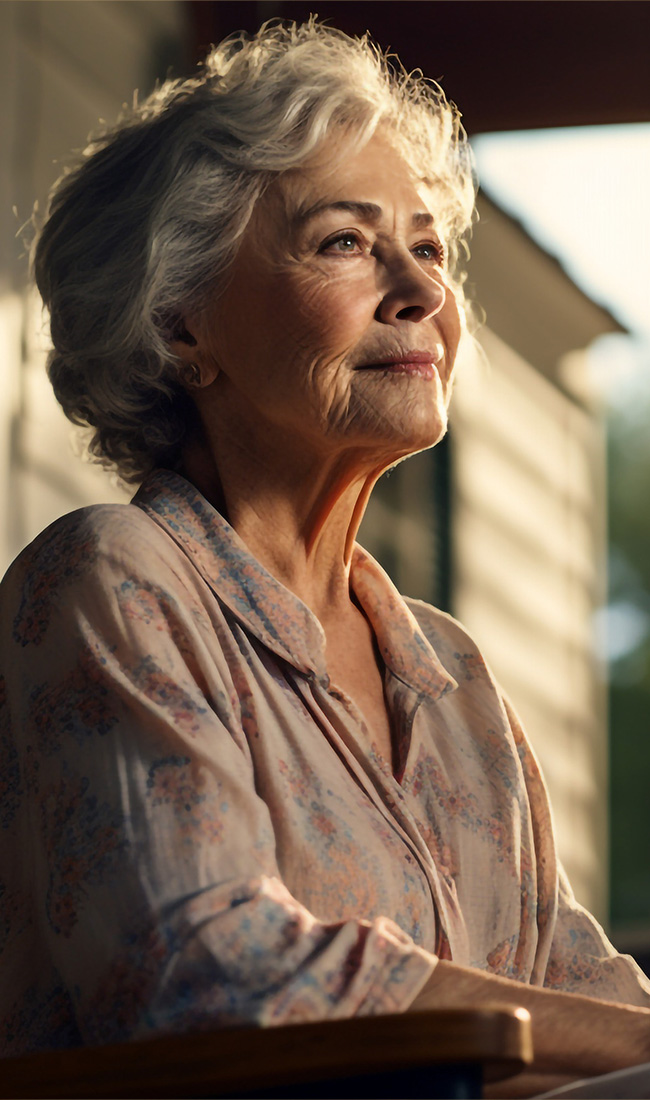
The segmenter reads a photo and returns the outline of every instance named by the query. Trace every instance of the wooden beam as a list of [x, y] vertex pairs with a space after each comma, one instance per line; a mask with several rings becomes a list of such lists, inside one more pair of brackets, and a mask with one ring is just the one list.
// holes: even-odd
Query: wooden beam
[[650, 121], [650, 81], [648, 77], [648, 43], [650, 39], [650, 4], [643, 0], [382, 0], [372, 3], [359, 0], [265, 0], [186, 0], [193, 15], [196, 57], [203, 56], [209, 44], [240, 28], [252, 32], [267, 18], [276, 16], [303, 21], [316, 9], [320, 17], [354, 35], [369, 29], [383, 48], [392, 47], [407, 68], [421, 67], [427, 76], [440, 80], [449, 97], [460, 105], [466, 127], [471, 133], [522, 129]]

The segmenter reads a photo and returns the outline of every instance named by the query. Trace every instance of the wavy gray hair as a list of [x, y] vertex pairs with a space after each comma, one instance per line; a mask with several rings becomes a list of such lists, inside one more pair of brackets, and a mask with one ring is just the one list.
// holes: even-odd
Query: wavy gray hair
[[93, 429], [89, 449], [95, 460], [117, 469], [124, 481], [137, 482], [156, 465], [177, 466], [186, 434], [195, 417], [194, 406], [180, 383], [180, 363], [168, 347], [187, 309], [199, 307], [222, 286], [257, 199], [277, 174], [305, 163], [335, 128], [357, 150], [384, 123], [410, 164], [440, 188], [443, 224], [436, 227], [447, 241], [454, 273], [462, 236], [471, 221], [475, 195], [471, 158], [458, 112], [436, 84], [393, 64], [366, 35], [358, 40], [311, 18], [305, 25], [266, 23], [254, 36], [231, 36], [211, 51], [195, 79], [169, 80], [90, 142], [79, 159], [53, 186], [46, 220], [33, 245], [33, 268], [38, 288], [49, 311], [52, 345], [47, 368], [57, 398], [70, 421]]

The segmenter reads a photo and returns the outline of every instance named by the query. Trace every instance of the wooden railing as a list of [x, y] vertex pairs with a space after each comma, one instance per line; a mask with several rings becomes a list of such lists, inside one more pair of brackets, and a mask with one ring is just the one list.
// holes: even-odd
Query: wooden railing
[[532, 1061], [530, 1018], [525, 1009], [445, 1010], [256, 1029], [221, 1030], [196, 1034], [163, 1036], [116, 1045], [49, 1052], [0, 1061], [0, 1097], [16, 1100], [59, 1098], [70, 1100], [97, 1098], [125, 1098], [272, 1097], [396, 1097], [481, 1097], [483, 1077], [494, 1081], [516, 1074]]

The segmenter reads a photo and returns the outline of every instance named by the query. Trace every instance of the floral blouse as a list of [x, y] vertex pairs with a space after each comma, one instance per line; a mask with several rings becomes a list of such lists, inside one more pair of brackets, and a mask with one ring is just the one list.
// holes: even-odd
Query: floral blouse
[[355, 547], [350, 584], [378, 637], [396, 746], [395, 773], [373, 744], [358, 708], [327, 676], [322, 628], [310, 610], [256, 561], [231, 527], [186, 480], [169, 471], [156, 471], [128, 505], [102, 505], [76, 511], [53, 524], [16, 560], [0, 588], [0, 1054], [115, 1041], [157, 1032], [287, 1022], [406, 1010], [441, 957], [524, 982], [650, 1007], [650, 985], [630, 958], [617, 955], [597, 923], [576, 902], [557, 864], [546, 790], [526, 738], [473, 641], [454, 619], [420, 602], [403, 599], [371, 556]]

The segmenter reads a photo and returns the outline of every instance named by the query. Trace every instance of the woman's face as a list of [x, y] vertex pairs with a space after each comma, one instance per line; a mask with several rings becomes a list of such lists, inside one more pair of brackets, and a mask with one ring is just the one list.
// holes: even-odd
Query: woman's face
[[273, 447], [273, 440], [308, 448], [321, 457], [349, 451], [371, 461], [387, 464], [408, 453], [433, 445], [444, 435], [452, 372], [462, 326], [459, 311], [445, 272], [443, 244], [436, 233], [436, 211], [431, 190], [413, 178], [405, 162], [384, 137], [377, 135], [360, 152], [341, 157], [335, 142], [307, 167], [281, 175], [258, 202], [231, 270], [227, 288], [189, 329], [198, 336], [197, 361], [218, 367], [213, 406], [223, 424]]

